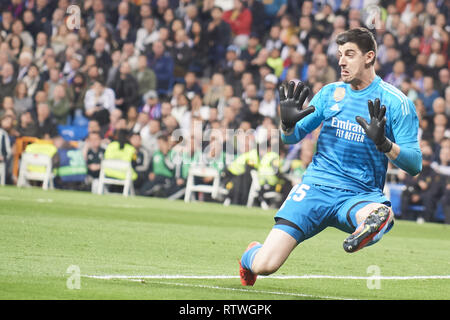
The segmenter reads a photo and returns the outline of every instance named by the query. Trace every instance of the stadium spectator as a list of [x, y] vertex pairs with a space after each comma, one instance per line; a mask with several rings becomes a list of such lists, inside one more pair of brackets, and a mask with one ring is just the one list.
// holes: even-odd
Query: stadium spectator
[[421, 146], [422, 154], [422, 169], [421, 173], [414, 177], [407, 175], [402, 171], [399, 179], [402, 181], [406, 188], [403, 192], [401, 198], [401, 214], [403, 219], [423, 221], [423, 219], [428, 219], [425, 221], [430, 221], [431, 218], [427, 209], [430, 202], [428, 201], [436, 201], [434, 196], [436, 192], [435, 188], [436, 184], [437, 176], [434, 170], [430, 167], [433, 156], [433, 150], [429, 143], [423, 142]]
[[224, 203], [229, 204], [238, 204], [242, 205], [246, 203], [249, 189], [250, 189], [251, 179], [250, 171], [257, 166], [258, 160], [258, 155], [254, 138], [252, 135], [246, 135], [243, 131], [239, 131], [237, 138], [240, 142], [237, 147], [242, 149], [236, 150], [238, 155], [231, 163], [229, 163], [223, 173], [222, 183], [228, 192], [227, 198]]
[[33, 119], [30, 111], [25, 111], [20, 114], [17, 127], [17, 130], [20, 137], [36, 137], [38, 132], [37, 124], [36, 123]]
[[19, 115], [20, 114], [32, 108], [32, 99], [28, 94], [28, 90], [26, 84], [23, 82], [18, 82], [15, 88], [14, 97], [14, 109], [15, 113]]
[[69, 121], [68, 117], [70, 114], [71, 109], [71, 105], [66, 93], [66, 90], [64, 86], [59, 83], [54, 89], [53, 97], [49, 99], [48, 104], [49, 102], [50, 111], [53, 116], [58, 124], [62, 125], [66, 125]]
[[416, 90], [412, 87], [412, 84], [410, 78], [406, 77], [405, 76], [401, 83], [399, 88], [407, 97], [413, 101], [417, 100], [418, 98], [418, 94]]
[[251, 98], [248, 104], [244, 106], [244, 108], [242, 120], [243, 121], [249, 122], [252, 129], [256, 129], [262, 122], [264, 118], [264, 117], [260, 112], [260, 100], [255, 97]]
[[101, 162], [103, 159], [105, 150], [102, 146], [102, 139], [99, 131], [91, 131], [86, 139], [86, 143], [83, 152], [84, 159], [86, 163], [87, 168], [86, 185], [91, 186], [91, 190], [93, 193], [97, 192], [98, 184], [98, 180], [100, 172], [101, 166]]
[[108, 124], [109, 120], [109, 114], [116, 108], [115, 103], [115, 92], [110, 88], [105, 87], [102, 81], [98, 80], [93, 83], [93, 85], [86, 92], [84, 99], [84, 112], [86, 116], [90, 119], [95, 119], [102, 127]]
[[445, 92], [446, 88], [450, 87], [450, 72], [448, 68], [441, 68], [438, 75], [438, 83], [436, 84], [438, 92], [440, 97], [445, 97]]
[[273, 69], [274, 73], [277, 77], [279, 77], [283, 71], [283, 60], [280, 56], [280, 50], [277, 48], [272, 48], [269, 53], [269, 57], [267, 58], [266, 62], [269, 67]]
[[259, 111], [260, 114], [266, 117], [271, 117], [269, 118], [275, 119], [275, 118], [277, 114], [277, 103], [275, 93], [275, 91], [271, 90], [265, 90], [264, 93], [262, 101], [260, 102]]
[[146, 100], [145, 104], [143, 106], [140, 111], [148, 115], [150, 120], [151, 119], [157, 119], [157, 120], [161, 118], [161, 106], [157, 92], [153, 90], [149, 90], [144, 97]]
[[84, 113], [84, 108], [85, 98], [87, 91], [86, 81], [83, 73], [77, 73], [74, 78], [72, 85], [67, 88], [67, 93], [70, 103], [70, 114], [73, 120], [75, 115]]
[[445, 138], [445, 139], [441, 141], [441, 146], [439, 151], [439, 155], [438, 159], [437, 159], [431, 163], [431, 167], [438, 173], [446, 176], [450, 176], [450, 138]]
[[42, 83], [38, 67], [35, 65], [30, 65], [29, 69], [26, 75], [23, 79], [22, 81], [27, 85], [28, 91], [28, 96], [33, 97], [38, 90], [41, 90], [43, 84]]
[[51, 113], [48, 103], [44, 102], [39, 102], [36, 107], [36, 113], [34, 116], [34, 120], [37, 125], [37, 132], [36, 137], [49, 140], [55, 137], [58, 133], [57, 128], [57, 124], [56, 120]]
[[285, 14], [287, 7], [287, 0], [273, 0], [275, 1], [267, 2], [263, 2], [264, 6], [265, 19], [264, 22], [266, 26], [268, 26], [272, 25], [277, 21]]
[[138, 51], [134, 48], [134, 43], [130, 42], [125, 42], [122, 48], [122, 58], [121, 56], [122, 61], [127, 62], [129, 63], [130, 71], [135, 71], [138, 67], [138, 62], [139, 56]]
[[[12, 145], [11, 140], [9, 134], [7, 130], [9, 125], [5, 123], [8, 122], [8, 116], [3, 116], [0, 120], [0, 162], [5, 164], [6, 168], [6, 173], [9, 173], [10, 161], [13, 154], [12, 151]], [[9, 183], [9, 179], [6, 179], [8, 183]]]
[[110, 54], [107, 50], [107, 43], [105, 39], [100, 37], [96, 38], [93, 44], [91, 52], [95, 57], [96, 64], [101, 71], [101, 75], [102, 74], [106, 75], [108, 72], [112, 64], [112, 60]]
[[164, 135], [158, 136], [158, 150], [153, 153], [149, 167], [148, 178], [139, 190], [139, 194], [145, 196], [168, 196], [168, 191], [175, 183], [174, 165], [171, 159], [171, 155], [168, 137]]
[[140, 134], [142, 138], [142, 144], [145, 149], [149, 152], [149, 156], [152, 157], [154, 152], [157, 150], [158, 146], [157, 138], [161, 135], [161, 124], [158, 120], [152, 119], [148, 121], [148, 123], [140, 130]]
[[222, 8], [218, 7], [213, 7], [210, 12], [211, 20], [208, 22], [206, 35], [209, 47], [209, 60], [213, 70], [218, 66], [225, 56], [226, 50], [231, 41], [232, 33], [230, 25], [222, 19], [224, 13]]
[[195, 72], [191, 71], [188, 71], [184, 77], [184, 89], [188, 98], [192, 99], [192, 98], [195, 94], [199, 94], [202, 95], [202, 89], [200, 85], [199, 84], [198, 79]]
[[273, 48], [277, 48], [281, 50], [283, 43], [281, 39], [280, 40], [281, 31], [281, 27], [279, 24], [275, 24], [270, 27], [270, 29], [269, 34], [264, 37], [263, 44], [264, 48], [270, 52]]
[[1, 69], [0, 80], [0, 100], [3, 101], [4, 97], [9, 96], [13, 96], [15, 87], [16, 85], [16, 80], [14, 74], [14, 68], [12, 64], [8, 62], [4, 63]]
[[317, 81], [318, 81], [325, 85], [336, 81], [336, 71], [328, 64], [327, 57], [324, 53], [316, 55], [315, 55], [313, 59], [313, 62], [316, 67], [317, 77]]
[[159, 32], [156, 27], [154, 18], [150, 16], [143, 20], [142, 26], [137, 30], [136, 39], [135, 45], [137, 50], [138, 50], [142, 53], [146, 52], [147, 47], [157, 40], [159, 39]]
[[193, 53], [192, 49], [189, 45], [187, 40], [188, 40], [186, 32], [184, 29], [180, 29], [175, 32], [174, 39], [174, 44], [171, 50], [171, 55], [174, 59], [174, 68], [173, 75], [177, 81], [182, 81], [186, 73], [191, 62]]
[[32, 62], [32, 54], [28, 51], [22, 51], [20, 54], [18, 61], [18, 65], [17, 78], [16, 76], [17, 81], [21, 81], [24, 78], [28, 71]]
[[[129, 143], [128, 138], [128, 134], [127, 130], [121, 128], [117, 130], [116, 135], [117, 140], [115, 140], [108, 144], [105, 150], [104, 159], [110, 159], [121, 160], [127, 162], [132, 163], [136, 156], [136, 151], [134, 147]], [[122, 170], [107, 168], [105, 171], [105, 175], [113, 178], [120, 179], [124, 180], [127, 174]], [[137, 175], [133, 168], [132, 175], [132, 179], [134, 182], [137, 178]]]
[[155, 91], [157, 88], [157, 77], [154, 71], [147, 67], [147, 57], [144, 55], [139, 55], [137, 63], [137, 70], [133, 71], [133, 75], [138, 83], [138, 89], [139, 87], [138, 94], [140, 98], [141, 96], [138, 106], [139, 106], [146, 100], [147, 94], [151, 91]]
[[147, 177], [150, 161], [150, 156], [148, 151], [142, 145], [142, 136], [138, 133], [132, 133], [129, 140], [131, 145], [135, 148], [136, 152], [135, 156], [132, 162], [133, 163], [133, 167], [136, 172], [137, 176], [136, 180], [134, 182], [134, 186], [136, 189], [140, 189], [142, 185], [145, 181]]
[[163, 42], [158, 40], [153, 43], [151, 53], [147, 56], [148, 60], [148, 66], [153, 69], [157, 77], [157, 91], [159, 95], [169, 95], [170, 91], [172, 88], [174, 80], [173, 72], [174, 70], [174, 60], [166, 50]]
[[125, 114], [130, 106], [139, 106], [138, 83], [135, 77], [131, 73], [131, 69], [130, 64], [125, 60], [120, 66], [119, 71], [110, 87], [114, 90], [115, 96], [115, 106], [120, 109]]
[[426, 111], [428, 115], [432, 115], [433, 113], [433, 108], [432, 108], [434, 100], [439, 97], [439, 94], [437, 90], [435, 90], [434, 85], [434, 81], [432, 77], [430, 76], [425, 76], [423, 82], [423, 92], [419, 92], [419, 98], [423, 101]]
[[393, 67], [392, 72], [387, 75], [384, 79], [385, 81], [394, 85], [395, 87], [400, 88], [402, 83], [406, 77], [405, 69], [405, 65], [403, 61], [402, 60], [398, 60], [394, 63]]
[[102, 126], [102, 132], [104, 132], [104, 138], [106, 138], [112, 140], [117, 139], [117, 135], [120, 129], [125, 129], [126, 127], [126, 122], [124, 123], [123, 113], [120, 109], [116, 108], [109, 112], [109, 121], [106, 126]]
[[137, 122], [138, 115], [138, 111], [137, 107], [133, 106], [131, 106], [128, 110], [126, 116], [126, 129], [130, 134], [133, 133], [133, 129]]
[[120, 20], [118, 28], [116, 30], [113, 35], [114, 40], [117, 42], [119, 50], [120, 49], [122, 49], [124, 44], [127, 43], [135, 43], [136, 39], [136, 34], [131, 25], [130, 20], [125, 19], [121, 20]]
[[229, 24], [233, 34], [233, 44], [241, 48], [247, 47], [248, 40], [251, 32], [252, 20], [253, 19], [251, 11], [246, 7], [243, 0], [234, 0], [233, 5], [233, 9], [227, 11], [223, 13], [222, 19]]

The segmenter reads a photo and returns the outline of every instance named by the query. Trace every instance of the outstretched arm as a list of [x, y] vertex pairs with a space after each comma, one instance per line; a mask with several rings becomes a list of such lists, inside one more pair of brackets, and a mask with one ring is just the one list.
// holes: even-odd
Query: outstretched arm
[[414, 176], [421, 172], [422, 168], [422, 155], [419, 147], [415, 144], [403, 144], [401, 147], [395, 143], [393, 143], [391, 150], [384, 154], [391, 160], [393, 164], [407, 172], [411, 175]]
[[370, 117], [370, 124], [364, 118], [357, 116], [355, 119], [363, 128], [366, 134], [375, 144], [378, 150], [383, 153], [398, 167], [409, 173], [412, 176], [417, 175], [422, 169], [422, 156], [417, 142], [397, 144], [389, 140], [385, 135], [386, 116], [385, 118], [386, 108], [384, 105], [380, 107], [380, 101], [377, 97], [373, 103], [370, 99], [368, 105]]
[[[280, 102], [281, 128], [282, 132], [281, 136], [284, 143], [291, 144], [297, 143], [299, 141], [309, 132], [304, 126], [300, 125], [300, 121], [315, 111], [315, 107], [311, 105], [303, 109], [302, 107], [309, 94], [309, 88], [300, 81], [295, 88], [295, 82], [289, 81], [287, 95], [283, 86], [280, 86], [279, 90]], [[316, 127], [320, 124], [321, 120], [320, 121], [315, 127]], [[308, 120], [312, 117], [311, 115]]]

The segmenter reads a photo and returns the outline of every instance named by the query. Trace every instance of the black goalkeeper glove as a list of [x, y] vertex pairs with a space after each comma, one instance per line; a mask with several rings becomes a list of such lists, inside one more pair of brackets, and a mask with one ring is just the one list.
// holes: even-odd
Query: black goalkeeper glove
[[386, 107], [384, 105], [380, 107], [380, 101], [377, 97], [373, 103], [370, 99], [368, 102], [368, 106], [370, 117], [370, 125], [363, 117], [357, 116], [355, 119], [362, 127], [367, 135], [375, 144], [378, 150], [384, 153], [389, 152], [392, 148], [393, 143], [385, 136], [385, 129], [386, 119], [385, 115], [386, 111]]
[[288, 132], [295, 126], [297, 122], [315, 111], [315, 106], [309, 106], [303, 110], [302, 107], [305, 101], [309, 94], [309, 88], [300, 81], [297, 85], [294, 92], [295, 82], [291, 80], [288, 85], [287, 97], [286, 98], [284, 86], [279, 86], [280, 108], [281, 124], [283, 132]]

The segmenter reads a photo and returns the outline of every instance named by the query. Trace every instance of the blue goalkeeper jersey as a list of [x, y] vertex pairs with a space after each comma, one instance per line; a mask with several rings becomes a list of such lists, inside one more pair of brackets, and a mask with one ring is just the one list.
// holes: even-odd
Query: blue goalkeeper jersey
[[[356, 122], [355, 117], [360, 115], [370, 124], [370, 118], [368, 108], [368, 100], [380, 99], [382, 105], [386, 105], [386, 137], [397, 144], [403, 149], [413, 152], [414, 158], [405, 162], [413, 162], [412, 168], [421, 167], [421, 155], [418, 140], [418, 119], [413, 102], [395, 87], [384, 81], [377, 75], [370, 85], [361, 90], [353, 90], [350, 85], [343, 82], [337, 82], [326, 85], [315, 95], [309, 104], [315, 106], [315, 112], [299, 121], [290, 135], [281, 134], [283, 141], [288, 144], [296, 143], [322, 124], [317, 143], [317, 151], [303, 178], [303, 183], [316, 184], [340, 188], [360, 192], [380, 192], [384, 188], [388, 159], [383, 153], [377, 150], [375, 144], [365, 133], [362, 127]], [[412, 169], [400, 162], [400, 167], [414, 175], [421, 169]]]

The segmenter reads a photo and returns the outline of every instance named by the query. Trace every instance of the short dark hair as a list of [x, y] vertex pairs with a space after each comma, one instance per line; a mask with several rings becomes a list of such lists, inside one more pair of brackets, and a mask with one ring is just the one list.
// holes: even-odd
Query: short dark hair
[[[374, 52], [376, 57], [377, 49], [377, 44], [374, 36], [371, 31], [365, 28], [361, 27], [360, 28], [356, 28], [340, 33], [337, 37], [335, 42], [339, 45], [343, 45], [348, 42], [355, 43], [361, 51], [364, 54], [370, 51]], [[375, 57], [371, 63], [373, 65], [376, 59]]]

